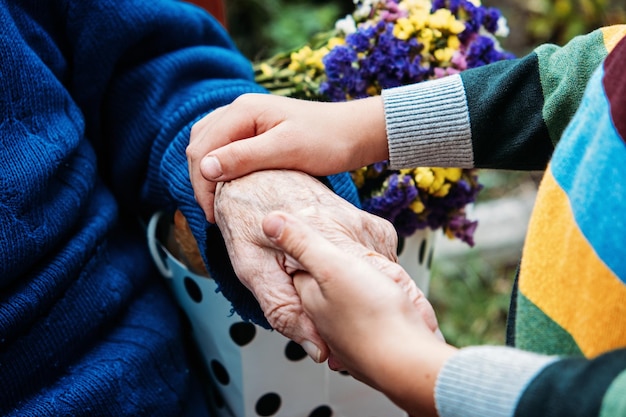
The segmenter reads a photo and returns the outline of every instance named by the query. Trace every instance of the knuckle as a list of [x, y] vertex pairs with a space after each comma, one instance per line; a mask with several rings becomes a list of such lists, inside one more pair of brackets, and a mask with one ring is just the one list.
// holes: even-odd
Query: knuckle
[[198, 160], [201, 156], [202, 152], [192, 143], [190, 143], [186, 148], [185, 152], [188, 159], [193, 160], [191, 161]]

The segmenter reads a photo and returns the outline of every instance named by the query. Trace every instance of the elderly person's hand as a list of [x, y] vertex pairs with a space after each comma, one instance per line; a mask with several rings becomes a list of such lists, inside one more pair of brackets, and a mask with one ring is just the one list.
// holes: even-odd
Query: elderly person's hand
[[[293, 171], [260, 171], [233, 181], [219, 184], [216, 191], [215, 209], [216, 221], [223, 235], [234, 270], [241, 281], [254, 294], [270, 324], [278, 331], [301, 345], [313, 359], [319, 362], [327, 359], [329, 351], [313, 324], [303, 311], [300, 299], [293, 285], [292, 274], [301, 268], [298, 262], [287, 256], [266, 237], [262, 229], [262, 220], [270, 211], [279, 210], [291, 213], [315, 229], [342, 251], [364, 260], [398, 283], [402, 289], [412, 297], [417, 297], [419, 291], [408, 275], [396, 262], [397, 235], [391, 224], [385, 220], [358, 209], [335, 194], [323, 184], [311, 176]], [[347, 300], [352, 296], [345, 293]]]
[[291, 169], [319, 176], [348, 171], [388, 158], [387, 140], [382, 98], [378, 96], [340, 103], [325, 103], [301, 100], [265, 94], [245, 94], [236, 99], [233, 103], [218, 109], [207, 115], [193, 126], [187, 151], [190, 176], [198, 203], [204, 210], [209, 221], [214, 222], [213, 203], [216, 182], [231, 180], [252, 172], [267, 169]]
[[457, 350], [444, 342], [440, 334], [433, 309], [421, 292], [408, 294], [388, 277], [362, 259], [344, 251], [297, 218], [285, 213], [271, 213], [264, 219], [263, 228], [268, 237], [301, 265], [301, 270], [294, 274], [294, 283], [305, 313], [310, 317], [335, 357], [351, 375], [388, 395], [392, 400], [411, 414], [422, 416], [435, 416], [434, 387], [437, 376], [443, 364]]

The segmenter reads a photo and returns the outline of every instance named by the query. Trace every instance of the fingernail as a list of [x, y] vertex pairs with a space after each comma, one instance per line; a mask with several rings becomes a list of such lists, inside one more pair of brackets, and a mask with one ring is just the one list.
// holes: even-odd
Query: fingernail
[[264, 230], [267, 236], [271, 238], [278, 238], [281, 234], [283, 230], [285, 222], [281, 216], [275, 215], [271, 215], [266, 218], [264, 225]]
[[306, 340], [301, 343], [301, 346], [304, 350], [316, 363], [320, 363], [321, 353], [321, 351], [313, 342]]
[[218, 159], [214, 156], [208, 156], [202, 159], [201, 166], [201, 170], [203, 175], [208, 179], [213, 179], [213, 180], [217, 179], [223, 175], [222, 167]]

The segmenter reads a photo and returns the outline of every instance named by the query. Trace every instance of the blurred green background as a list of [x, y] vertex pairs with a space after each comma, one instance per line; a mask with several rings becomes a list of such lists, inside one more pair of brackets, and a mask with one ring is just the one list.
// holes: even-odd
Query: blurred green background
[[[466, 254], [451, 261], [437, 261], [433, 263], [430, 298], [437, 312], [441, 328], [447, 340], [457, 346], [504, 343], [506, 320], [511, 288], [520, 257], [493, 257], [477, 250], [468, 250]], [[312, 34], [332, 28], [335, 21], [353, 10], [353, 0], [226, 0], [229, 31], [240, 49], [250, 60], [259, 60], [303, 45]], [[519, 56], [526, 54], [539, 44], [549, 42], [562, 45], [575, 36], [609, 24], [626, 23], [626, 6], [622, 0], [483, 0], [483, 4], [499, 8], [508, 20], [510, 35], [502, 41], [503, 47]], [[482, 171], [479, 178], [485, 187], [480, 194], [477, 205], [513, 196], [523, 187], [536, 187], [542, 174], [536, 172]]]

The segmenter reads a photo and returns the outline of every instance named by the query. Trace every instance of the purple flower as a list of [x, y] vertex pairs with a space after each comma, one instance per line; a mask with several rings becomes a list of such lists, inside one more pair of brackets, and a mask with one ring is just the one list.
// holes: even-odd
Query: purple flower
[[498, 27], [498, 22], [501, 16], [502, 16], [499, 10], [495, 8], [486, 8], [484, 17], [483, 21], [483, 25], [489, 32], [493, 34], [497, 31]]
[[495, 47], [495, 43], [492, 38], [480, 35], [476, 37], [474, 41], [470, 45], [466, 57], [468, 68], [473, 68], [482, 66], [502, 59], [502, 54]]
[[410, 209], [404, 209], [395, 217], [394, 225], [399, 235], [403, 237], [407, 237], [413, 234], [416, 230], [421, 229], [428, 227], [427, 222]]
[[357, 60], [357, 54], [354, 49], [346, 46], [337, 46], [330, 51], [323, 59], [328, 80], [320, 85], [320, 93], [326, 96], [332, 101], [344, 101], [351, 97], [359, 97], [362, 91], [366, 90], [367, 84], [358, 68], [354, 65]]
[[432, 2], [432, 11], [433, 11], [444, 8], [448, 8], [451, 12], [452, 14], [456, 15], [462, 2], [462, 0], [435, 0], [433, 1]]
[[351, 34], [346, 37], [346, 44], [353, 48], [357, 52], [366, 52], [371, 48], [372, 44], [376, 37], [376, 27], [369, 26], [364, 28], [360, 28], [356, 32]]
[[432, 70], [422, 67], [420, 53], [424, 47], [415, 38], [406, 41], [396, 38], [393, 34], [393, 24], [380, 21], [374, 26], [362, 25], [357, 31], [346, 38], [346, 45], [337, 47], [324, 57], [323, 62], [325, 66], [327, 79], [321, 86], [320, 90], [330, 101], [344, 101], [348, 99], [361, 98], [370, 95], [369, 88], [384, 89], [421, 81], [425, 79], [432, 74]]
[[383, 10], [380, 15], [382, 20], [386, 22], [394, 22], [398, 19], [407, 15], [407, 12], [403, 10], [398, 7], [398, 1], [388, 0], [385, 5]]
[[464, 54], [460, 51], [456, 51], [453, 55], [451, 61], [451, 62], [455, 67], [457, 69], [461, 71], [467, 69], [467, 65], [468, 65]]
[[411, 178], [405, 175], [401, 176], [397, 173], [393, 173], [387, 178], [388, 183], [382, 194], [363, 199], [363, 208], [369, 212], [380, 216], [392, 222], [393, 222], [403, 209], [407, 208], [418, 195], [418, 189], [414, 186]]
[[477, 227], [478, 223], [477, 221], [469, 221], [464, 215], [451, 218], [449, 221], [446, 229], [450, 233], [455, 237], [473, 247], [475, 243], [473, 237], [475, 231]]

